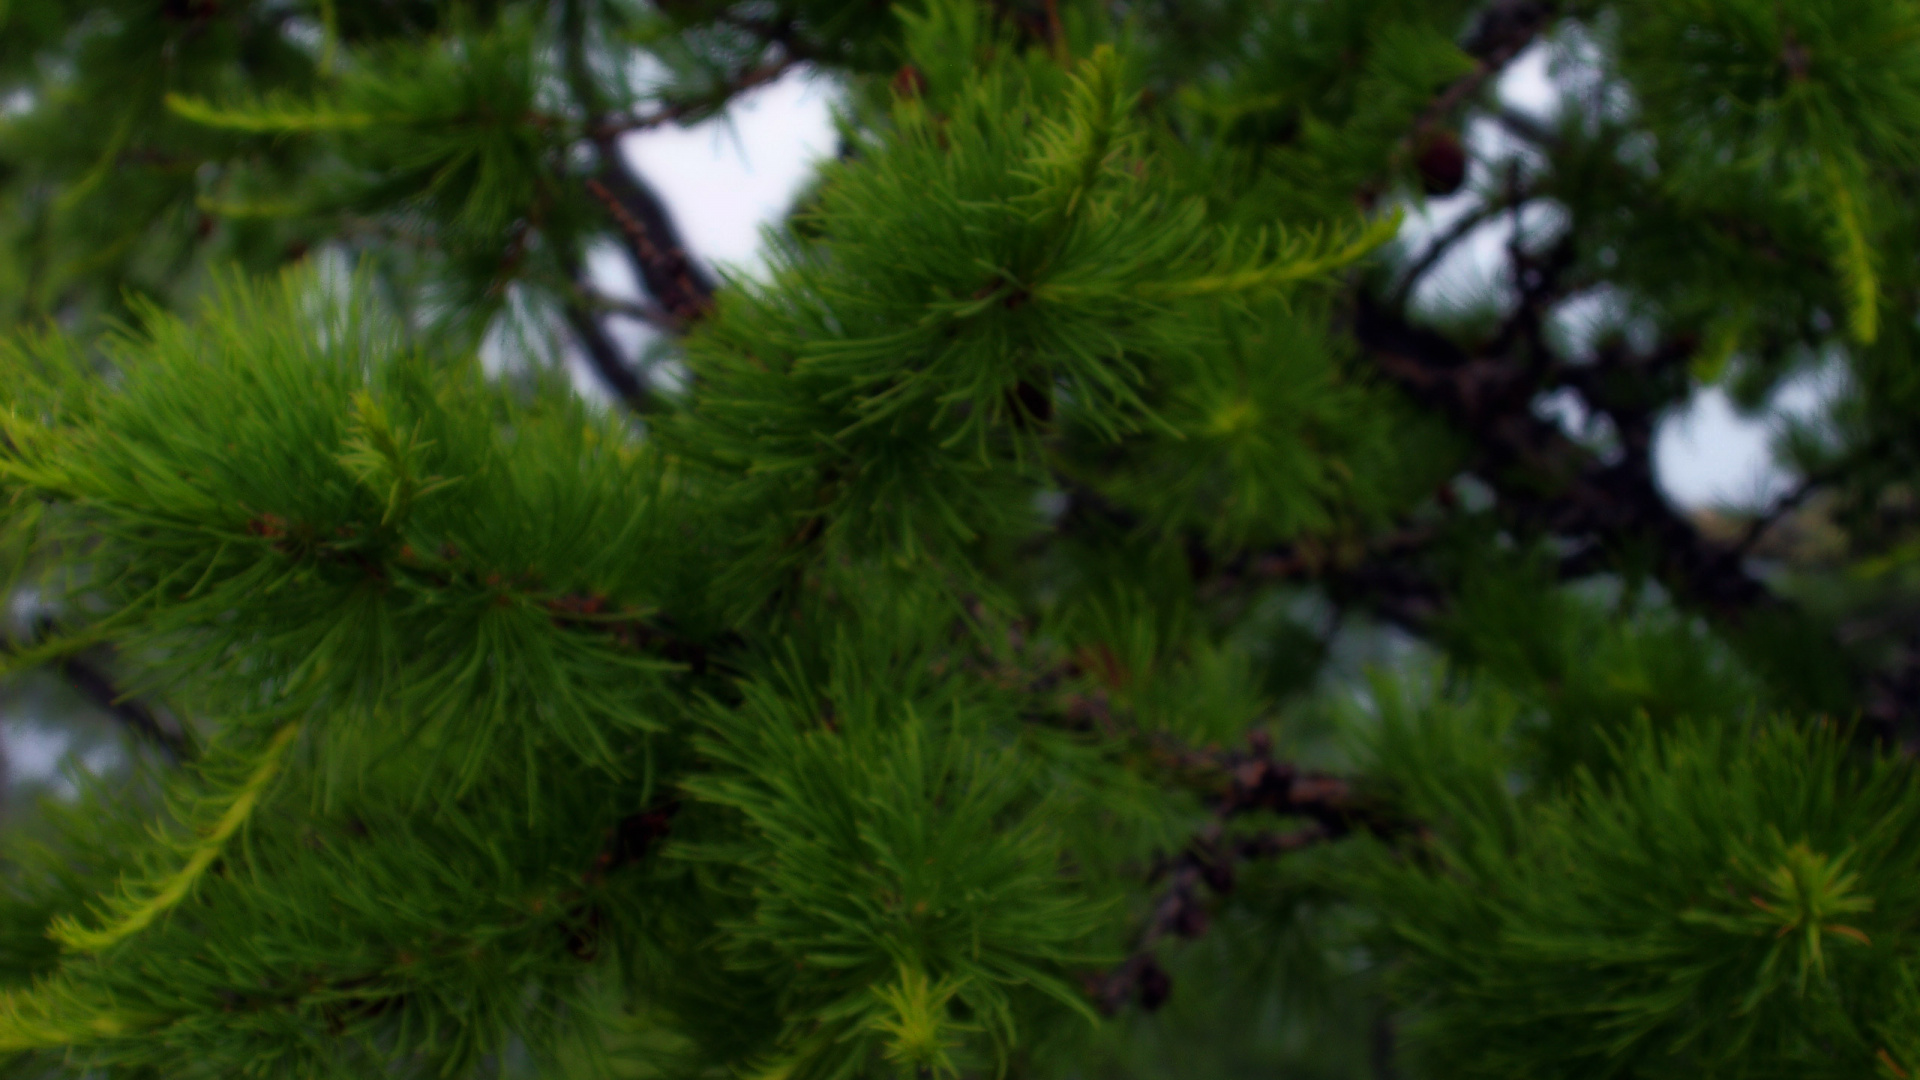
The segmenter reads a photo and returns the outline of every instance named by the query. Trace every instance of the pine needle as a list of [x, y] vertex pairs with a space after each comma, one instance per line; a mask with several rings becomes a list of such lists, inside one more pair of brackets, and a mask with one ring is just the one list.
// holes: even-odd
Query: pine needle
[[1837, 249], [1833, 254], [1846, 292], [1850, 333], [1859, 344], [1873, 344], [1878, 333], [1879, 284], [1874, 256], [1868, 241], [1864, 209], [1854, 188], [1836, 165], [1828, 161], [1823, 170], [1833, 215], [1832, 226]]
[[51, 986], [43, 984], [30, 991], [0, 994], [0, 1051], [5, 1053], [79, 1045], [119, 1036], [151, 1024], [153, 1019], [113, 1008], [64, 1008], [67, 1003]]
[[205, 101], [172, 92], [164, 99], [169, 110], [189, 121], [211, 127], [254, 134], [288, 134], [365, 129], [380, 123], [380, 118], [364, 113], [332, 110], [321, 107], [268, 106], [219, 108]]
[[211, 832], [195, 845], [184, 867], [160, 883], [152, 895], [136, 901], [130, 893], [116, 905], [123, 909], [116, 920], [97, 930], [87, 929], [70, 916], [56, 919], [48, 935], [71, 951], [98, 952], [140, 931], [184, 899], [198, 879], [222, 853], [226, 841], [245, 824], [271, 780], [277, 775], [284, 753], [301, 728], [297, 722], [283, 727], [270, 741], [246, 782], [241, 786]]

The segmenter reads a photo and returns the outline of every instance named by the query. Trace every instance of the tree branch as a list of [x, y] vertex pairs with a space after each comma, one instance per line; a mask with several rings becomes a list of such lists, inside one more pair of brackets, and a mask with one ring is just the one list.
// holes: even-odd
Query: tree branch
[[587, 55], [587, 16], [583, 0], [567, 0], [562, 9], [561, 32], [564, 67], [570, 90], [589, 115], [587, 129], [599, 156], [596, 175], [585, 183], [590, 194], [605, 206], [624, 241], [624, 249], [642, 286], [683, 327], [709, 309], [716, 282], [687, 255], [681, 236], [662, 200], [631, 167], [619, 147], [620, 128], [604, 126], [610, 110]]
[[1423, 276], [1429, 271], [1450, 251], [1477, 228], [1503, 211], [1504, 205], [1498, 202], [1487, 202], [1471, 210], [1452, 225], [1446, 232], [1435, 238], [1426, 250], [1409, 267], [1391, 293], [1388, 303], [1396, 308], [1404, 305]]
[[[126, 695], [99, 664], [82, 653], [70, 653], [48, 665], [82, 696], [165, 755], [176, 765], [190, 761], [200, 753], [193, 731], [176, 721], [166, 721], [146, 702]], [[59, 629], [50, 615], [43, 613], [33, 620], [33, 639], [46, 640]], [[12, 643], [0, 638], [0, 653], [16, 650]]]
[[1517, 521], [1556, 536], [1604, 538], [1612, 547], [1631, 539], [1652, 542], [1661, 581], [1677, 596], [1724, 618], [1777, 603], [1767, 588], [1747, 573], [1735, 552], [1712, 544], [1669, 506], [1647, 465], [1632, 458], [1611, 466], [1602, 463], [1553, 424], [1532, 414], [1541, 373], [1499, 357], [1471, 356], [1439, 332], [1418, 327], [1361, 296], [1355, 321], [1355, 334], [1384, 374], [1417, 401], [1448, 417], [1476, 442], [1481, 460], [1477, 469]]
[[627, 242], [626, 251], [644, 288], [683, 329], [710, 309], [716, 284], [709, 274], [689, 257], [668, 211], [657, 195], [627, 165], [615, 144], [602, 144], [603, 161], [600, 175], [585, 182], [589, 192], [605, 206]]
[[777, 59], [761, 63], [747, 69], [725, 83], [711, 95], [702, 98], [668, 103], [648, 112], [622, 116], [610, 116], [597, 120], [589, 126], [589, 134], [598, 143], [610, 142], [625, 134], [674, 124], [679, 125], [698, 121], [723, 108], [739, 95], [747, 91], [777, 80], [802, 63], [801, 58], [789, 49]]
[[78, 655], [57, 660], [53, 666], [60, 675], [86, 698], [140, 738], [159, 749], [172, 762], [177, 764], [193, 760], [197, 755], [196, 745], [185, 727], [165, 722], [146, 704], [121, 692], [102, 668]]
[[631, 411], [643, 415], [654, 410], [656, 404], [650, 389], [641, 376], [629, 365], [616, 344], [600, 323], [596, 314], [577, 302], [564, 304], [564, 316], [591, 367], [604, 385]]
[[668, 313], [649, 301], [631, 301], [608, 295], [587, 284], [578, 284], [574, 291], [574, 297], [584, 309], [595, 313], [624, 316], [651, 327], [661, 333], [672, 333], [678, 328]]
[[608, 391], [633, 413], [644, 415], [655, 410], [658, 403], [642, 372], [638, 371], [607, 332], [600, 319], [601, 295], [590, 285], [584, 262], [576, 251], [562, 249], [559, 260], [572, 293], [562, 303], [563, 316], [590, 367]]
[[1551, 150], [1560, 147], [1562, 139], [1545, 123], [1510, 107], [1504, 106], [1493, 111], [1493, 118], [1511, 134], [1544, 149]]
[[[1172, 989], [1171, 977], [1159, 966], [1153, 950], [1167, 937], [1196, 938], [1206, 931], [1211, 919], [1201, 886], [1220, 896], [1234, 889], [1237, 865], [1248, 860], [1277, 857], [1362, 830], [1387, 839], [1409, 835], [1426, 836], [1425, 829], [1380, 803], [1358, 794], [1349, 780], [1327, 774], [1301, 771], [1291, 763], [1274, 760], [1270, 739], [1262, 732], [1253, 732], [1244, 751], [1178, 750], [1175, 759], [1212, 791], [1214, 822], [1177, 855], [1158, 867], [1150, 878], [1166, 881], [1127, 961], [1105, 974], [1087, 979], [1087, 988], [1098, 1006], [1111, 1016], [1132, 999], [1151, 1012], [1164, 1002]], [[1304, 818], [1308, 823], [1286, 831], [1270, 831], [1235, 840], [1225, 838], [1225, 826], [1232, 818], [1260, 810], [1285, 818]]]
[[[120, 690], [103, 667], [95, 661], [77, 653], [52, 661], [48, 666], [86, 699], [143, 740], [156, 747], [174, 764], [189, 762], [197, 757], [198, 748], [191, 731], [182, 724], [162, 718], [152, 707]], [[43, 640], [55, 632], [56, 626], [50, 617], [43, 615], [33, 620], [34, 639]], [[12, 652], [14, 646], [0, 639], [0, 652]]]
[[1740, 540], [1734, 546], [1742, 556], [1749, 555], [1769, 530], [1823, 488], [1842, 478], [1863, 460], [1878, 454], [1884, 446], [1885, 438], [1874, 438], [1826, 467], [1811, 471], [1789, 492], [1782, 496], [1754, 520]]
[[[1222, 896], [1233, 889], [1237, 864], [1252, 859], [1272, 858], [1361, 831], [1385, 838], [1426, 834], [1426, 830], [1383, 801], [1362, 793], [1346, 778], [1306, 770], [1274, 758], [1271, 738], [1262, 730], [1249, 733], [1244, 751], [1194, 746], [1142, 726], [1124, 709], [1116, 709], [1104, 689], [1075, 690], [1071, 683], [1092, 674], [1100, 682], [1117, 675], [1111, 655], [1098, 647], [1066, 660], [1029, 662], [1030, 643], [1023, 623], [1009, 628], [1012, 663], [988, 650], [973, 659], [983, 677], [1048, 702], [1029, 717], [1067, 730], [1095, 733], [1115, 746], [1140, 752], [1175, 785], [1199, 791], [1206, 800], [1213, 820], [1178, 853], [1157, 863], [1148, 876], [1149, 882], [1165, 881], [1129, 958], [1113, 970], [1084, 978], [1086, 990], [1103, 1012], [1116, 1013], [1131, 998], [1152, 1011], [1171, 993], [1171, 979], [1153, 956], [1156, 946], [1169, 935], [1192, 939], [1205, 931], [1210, 917], [1201, 884]], [[1234, 819], [1256, 811], [1306, 821], [1297, 828], [1229, 839], [1225, 827]]]

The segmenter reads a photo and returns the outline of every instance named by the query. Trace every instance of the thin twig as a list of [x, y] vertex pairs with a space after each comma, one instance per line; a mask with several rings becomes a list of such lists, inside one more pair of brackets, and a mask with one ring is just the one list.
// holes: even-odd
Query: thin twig
[[778, 59], [760, 64], [741, 73], [710, 95], [698, 99], [668, 103], [648, 112], [623, 116], [611, 116], [598, 120], [589, 127], [589, 134], [596, 141], [610, 140], [629, 133], [698, 120], [725, 106], [742, 93], [777, 80], [803, 61], [790, 52]]
[[[1346, 778], [1307, 772], [1273, 757], [1273, 745], [1263, 732], [1254, 732], [1243, 752], [1192, 749], [1166, 750], [1214, 787], [1212, 823], [1175, 857], [1157, 868], [1153, 876], [1166, 882], [1128, 960], [1105, 975], [1088, 979], [1088, 990], [1102, 1010], [1112, 1015], [1132, 997], [1151, 1012], [1171, 993], [1171, 979], [1153, 957], [1156, 946], [1170, 936], [1194, 938], [1205, 932], [1210, 920], [1201, 885], [1222, 896], [1234, 888], [1237, 864], [1254, 859], [1277, 857], [1362, 831], [1387, 839], [1405, 836], [1427, 837], [1427, 829], [1358, 794]], [[1308, 821], [1290, 831], [1262, 833], [1230, 842], [1225, 836], [1226, 822], [1255, 810]]]
[[1493, 111], [1493, 118], [1509, 132], [1524, 140], [1546, 149], [1552, 149], [1560, 146], [1561, 138], [1545, 123], [1510, 107], [1503, 106]]
[[1805, 477], [1794, 490], [1780, 499], [1766, 512], [1755, 519], [1734, 547], [1735, 554], [1741, 557], [1747, 556], [1768, 531], [1790, 513], [1801, 505], [1827, 482], [1827, 477]]
[[1844, 476], [1864, 458], [1871, 457], [1880, 452], [1881, 440], [1871, 441], [1839, 460], [1807, 474], [1794, 489], [1781, 497], [1765, 512], [1755, 519], [1734, 547], [1735, 555], [1745, 558], [1772, 527], [1803, 504], [1818, 491]]
[[[669, 333], [678, 333], [710, 307], [715, 284], [685, 253], [670, 214], [661, 200], [631, 168], [619, 149], [619, 131], [604, 126], [607, 104], [594, 75], [587, 53], [588, 17], [584, 0], [569, 0], [562, 7], [563, 62], [570, 89], [592, 119], [588, 126], [600, 157], [599, 175], [586, 181], [587, 191], [605, 205], [626, 242], [623, 247], [643, 288], [659, 303], [623, 311]], [[583, 303], [582, 290], [591, 291], [576, 251], [565, 270], [577, 295], [563, 306], [565, 317], [593, 369], [604, 383], [627, 407], [643, 415], [659, 404], [647, 384], [601, 325], [598, 310], [608, 305]]]
[[1479, 226], [1503, 211], [1504, 207], [1498, 202], [1484, 203], [1465, 214], [1444, 233], [1436, 238], [1427, 249], [1408, 269], [1389, 297], [1389, 304], [1397, 308], [1405, 304], [1421, 278], [1437, 264], [1452, 248]]
[[165, 722], [147, 704], [120, 691], [105, 671], [92, 662], [77, 655], [63, 658], [53, 665], [67, 683], [137, 736], [155, 746], [176, 764], [192, 760], [196, 755], [193, 741], [185, 729]]
[[574, 297], [590, 310], [601, 313], [623, 316], [650, 326], [661, 333], [678, 334], [685, 328], [667, 312], [656, 304], [643, 300], [637, 301], [611, 296], [585, 284], [575, 284]]
[[[197, 756], [197, 745], [192, 733], [183, 723], [163, 721], [150, 706], [120, 690], [104, 669], [80, 653], [72, 653], [55, 660], [48, 665], [84, 697], [143, 739], [154, 745], [175, 763], [191, 761]], [[46, 641], [57, 632], [57, 623], [44, 612], [33, 621], [32, 634], [34, 641]], [[18, 647], [0, 638], [0, 653], [14, 652]]]
[[644, 415], [654, 410], [657, 404], [643, 377], [629, 366], [618, 347], [600, 324], [594, 313], [579, 303], [567, 303], [564, 307], [564, 315], [592, 368], [609, 390], [633, 413]]

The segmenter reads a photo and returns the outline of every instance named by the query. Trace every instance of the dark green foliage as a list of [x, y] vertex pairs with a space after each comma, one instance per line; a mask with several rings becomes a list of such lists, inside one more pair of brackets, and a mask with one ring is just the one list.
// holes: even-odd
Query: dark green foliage
[[478, 34], [456, 25], [447, 39], [388, 45], [363, 57], [319, 100], [272, 99], [257, 105], [220, 104], [174, 94], [167, 101], [173, 112], [203, 127], [249, 135], [330, 135], [343, 169], [339, 177], [315, 177], [319, 190], [305, 196], [280, 191], [276, 203], [261, 205], [214, 194], [210, 205], [227, 214], [309, 213], [333, 209], [417, 209], [457, 239], [498, 241], [512, 223], [542, 200], [538, 182], [544, 154], [558, 152], [546, 134], [560, 119], [537, 112], [537, 84], [552, 77], [533, 51], [534, 36], [525, 25], [506, 24]]
[[[1395, 866], [1376, 881], [1394, 897], [1385, 928], [1409, 962], [1399, 977], [1422, 990], [1422, 1019], [1433, 1070], [1456, 1076], [1844, 1076], [1873, 1071], [1885, 1031], [1911, 1024], [1912, 1010], [1897, 994], [1914, 958], [1912, 877], [1904, 872], [1920, 839], [1912, 777], [1900, 761], [1858, 761], [1832, 731], [1797, 733], [1771, 724], [1744, 730], [1696, 722], [1660, 738], [1644, 726], [1618, 740], [1611, 780], [1582, 775], [1564, 796], [1502, 799], [1498, 775], [1480, 781], [1481, 799], [1417, 797], [1449, 833], [1428, 867]], [[1388, 729], [1380, 738], [1444, 738]]]
[[[1920, 1065], [1920, 856], [1916, 326], [1911, 190], [1920, 161], [1920, 26], [1911, 5], [1861, 0], [1095, 2], [1091, 0], [381, 2], [0, 0], [0, 645], [7, 710], [86, 713], [142, 736], [9, 804], [0, 913], [0, 1077], [980, 1078], [1912, 1077]], [[766, 238], [767, 269], [712, 277], [620, 148], [626, 134], [705, 119], [801, 66], [836, 82], [842, 144]], [[1655, 477], [1658, 425], [1716, 387], [1747, 408], [1810, 371], [1831, 375], [1832, 398], [1781, 435], [1781, 462], [1805, 483], [1776, 507], [1680, 508]], [[1547, 117], [1501, 99], [1500, 76], [1531, 49], [1555, 52], [1587, 94]], [[1501, 280], [1446, 289], [1452, 244], [1507, 223]], [[584, 269], [606, 247], [623, 253], [644, 295], [618, 299]], [[1442, 197], [1467, 215], [1457, 235], [1400, 239]], [[618, 400], [588, 402], [562, 374], [577, 357]], [[660, 332], [638, 351], [609, 331], [616, 317]]]
[[[672, 562], [646, 554], [666, 525], [655, 509], [663, 479], [657, 465], [622, 447], [619, 430], [550, 392], [532, 407], [477, 384], [470, 366], [435, 373], [355, 309], [365, 294], [315, 302], [332, 309], [307, 318], [292, 281], [275, 296], [236, 296], [193, 326], [154, 312], [145, 331], [108, 347], [125, 376], [84, 427], [12, 428], [16, 475], [78, 506], [53, 528], [89, 545], [88, 572], [130, 626], [123, 643], [167, 657], [195, 692], [273, 725], [320, 707], [330, 713], [321, 753], [358, 763], [384, 755], [389, 738], [439, 741], [458, 789], [468, 785], [501, 740], [531, 765], [555, 745], [609, 767], [620, 758], [607, 729], [657, 729], [643, 703], [667, 666], [616, 650], [596, 622], [643, 619], [674, 583]], [[205, 414], [208, 396], [233, 406]], [[578, 623], [556, 634], [556, 617]], [[247, 602], [272, 595], [268, 610]]]
[[[727, 962], [778, 988], [797, 1043], [816, 1048], [809, 1074], [848, 1075], [883, 1049], [904, 1068], [950, 1071], [964, 1036], [973, 1033], [1001, 1052], [1024, 1040], [1010, 995], [1037, 997], [1093, 1017], [1079, 992], [1055, 975], [1061, 965], [1103, 960], [1091, 941], [1105, 914], [1061, 868], [1065, 818], [1077, 811], [1069, 793], [1047, 790], [1046, 773], [1007, 744], [1006, 704], [964, 700], [951, 680], [928, 680], [929, 651], [899, 639], [925, 633], [926, 614], [911, 611], [830, 634], [826, 672], [807, 672], [797, 658], [773, 666], [765, 679], [741, 686], [739, 706], [716, 710], [699, 748], [717, 772], [686, 784], [692, 795], [737, 814], [746, 828], [740, 840], [691, 846], [681, 857], [745, 868], [738, 883], [748, 913], [728, 925]], [[1057, 1025], [1071, 1018], [1061, 1014], [1037, 1022]]]

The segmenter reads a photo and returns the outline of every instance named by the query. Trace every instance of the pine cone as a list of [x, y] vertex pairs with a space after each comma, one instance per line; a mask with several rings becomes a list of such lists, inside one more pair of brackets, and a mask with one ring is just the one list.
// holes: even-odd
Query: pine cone
[[1468, 158], [1457, 136], [1451, 132], [1439, 132], [1425, 140], [1414, 163], [1421, 179], [1423, 189], [1429, 196], [1445, 196], [1457, 192], [1464, 183], [1468, 168]]

